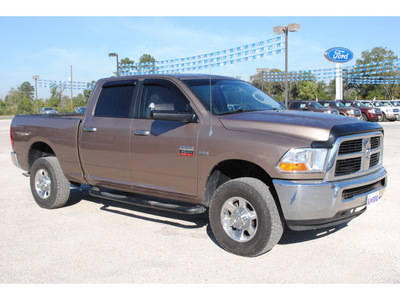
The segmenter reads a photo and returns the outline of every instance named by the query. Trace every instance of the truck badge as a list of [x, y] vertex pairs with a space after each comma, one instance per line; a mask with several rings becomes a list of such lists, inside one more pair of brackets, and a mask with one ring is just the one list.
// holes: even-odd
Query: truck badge
[[179, 148], [179, 152], [180, 156], [186, 156], [193, 157], [194, 155], [194, 147], [188, 146], [180, 146]]

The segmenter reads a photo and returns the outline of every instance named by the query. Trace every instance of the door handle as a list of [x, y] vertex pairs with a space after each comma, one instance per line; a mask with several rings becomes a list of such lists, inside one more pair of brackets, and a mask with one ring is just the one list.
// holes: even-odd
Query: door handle
[[144, 136], [148, 136], [150, 135], [150, 131], [146, 130], [136, 130], [134, 133], [134, 135]]
[[96, 132], [97, 130], [97, 128], [91, 127], [85, 127], [83, 128], [85, 132]]

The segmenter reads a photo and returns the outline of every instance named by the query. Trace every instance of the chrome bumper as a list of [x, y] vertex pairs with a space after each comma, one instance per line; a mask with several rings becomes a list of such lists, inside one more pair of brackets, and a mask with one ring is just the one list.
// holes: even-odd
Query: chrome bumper
[[365, 211], [368, 195], [379, 190], [379, 197], [383, 196], [387, 183], [387, 173], [384, 167], [380, 167], [376, 172], [357, 178], [340, 181], [331, 182], [319, 181], [292, 181], [275, 179], [273, 182], [280, 201], [284, 217], [289, 228], [296, 230], [304, 230], [321, 228], [347, 222]]

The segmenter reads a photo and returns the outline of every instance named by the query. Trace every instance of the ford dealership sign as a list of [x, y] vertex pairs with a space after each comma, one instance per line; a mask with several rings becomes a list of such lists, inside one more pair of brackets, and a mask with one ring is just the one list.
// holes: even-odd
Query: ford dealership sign
[[348, 49], [340, 47], [335, 47], [327, 50], [324, 55], [330, 61], [338, 63], [344, 63], [350, 61], [352, 58], [353, 60], [354, 55], [352, 51]]

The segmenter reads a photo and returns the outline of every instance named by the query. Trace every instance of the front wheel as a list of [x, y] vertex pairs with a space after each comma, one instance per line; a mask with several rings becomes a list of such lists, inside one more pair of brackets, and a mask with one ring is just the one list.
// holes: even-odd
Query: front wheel
[[62, 170], [60, 165], [56, 157], [43, 157], [36, 160], [33, 164], [30, 173], [30, 185], [32, 194], [36, 202], [40, 207], [50, 209], [58, 208], [64, 206], [69, 197], [70, 191], [70, 185]]
[[277, 207], [268, 187], [258, 179], [250, 178], [238, 178], [227, 182], [221, 185], [215, 192], [210, 204], [209, 215], [211, 228], [216, 238], [223, 248], [232, 253], [243, 256], [257, 256], [267, 252], [273, 248], [279, 241], [283, 232], [283, 224], [278, 211]]

